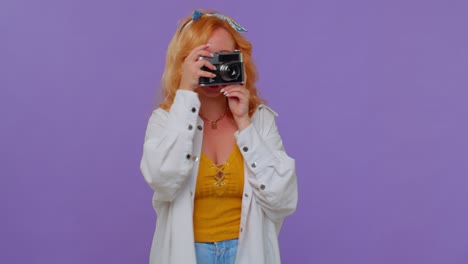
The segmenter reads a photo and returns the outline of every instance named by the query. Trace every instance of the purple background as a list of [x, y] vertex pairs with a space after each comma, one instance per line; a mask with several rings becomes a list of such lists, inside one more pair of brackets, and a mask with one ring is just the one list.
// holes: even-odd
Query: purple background
[[357, 264], [370, 263], [406, 264], [423, 263], [468, 264], [468, 5], [466, 1], [377, 1], [373, 0], [265, 1], [209, 1], [197, 3], [193, 1], [67, 0], [1, 0], [0, 8], [0, 263], [147, 263], [155, 218], [151, 205], [151, 192], [139, 171], [144, 133], [150, 112], [156, 104], [166, 48], [180, 18], [189, 15], [195, 7], [210, 7], [229, 14], [248, 29], [260, 75], [259, 87], [261, 94], [280, 115], [278, 122], [288, 152], [296, 159], [300, 193], [298, 211], [286, 220], [280, 238], [283, 263]]

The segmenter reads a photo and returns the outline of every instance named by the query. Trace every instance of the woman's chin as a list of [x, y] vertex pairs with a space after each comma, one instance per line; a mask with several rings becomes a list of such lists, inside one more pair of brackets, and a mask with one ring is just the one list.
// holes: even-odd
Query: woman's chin
[[204, 95], [208, 97], [214, 97], [221, 96], [221, 89], [226, 86], [222, 86], [218, 85], [219, 86], [200, 86], [199, 88], [200, 92]]

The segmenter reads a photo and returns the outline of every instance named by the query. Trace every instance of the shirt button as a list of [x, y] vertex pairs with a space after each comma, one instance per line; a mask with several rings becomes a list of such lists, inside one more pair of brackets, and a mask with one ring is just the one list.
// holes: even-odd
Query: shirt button
[[261, 184], [260, 187], [261, 190], [265, 190], [266, 186], [263, 184]]
[[190, 195], [193, 196], [193, 192], [191, 190]]
[[199, 160], [198, 156], [193, 156], [192, 159], [194, 161], [198, 161]]
[[257, 163], [255, 162], [254, 161], [251, 165], [252, 168], [256, 168], [257, 167]]
[[241, 226], [240, 231], [243, 232], [243, 228]]
[[191, 157], [190, 153], [189, 155], [188, 153], [186, 156], [187, 159], [190, 159]]
[[196, 112], [196, 108], [194, 107], [193, 106], [191, 110], [194, 114]]
[[248, 151], [248, 147], [244, 146], [243, 149], [244, 152], [247, 152]]
[[188, 127], [189, 130], [192, 130], [193, 128], [192, 124], [191, 126], [190, 124]]
[[200, 124], [198, 127], [197, 125], [197, 129], [201, 131], [203, 128]]
[[248, 195], [246, 192], [244, 195], [247, 199]]

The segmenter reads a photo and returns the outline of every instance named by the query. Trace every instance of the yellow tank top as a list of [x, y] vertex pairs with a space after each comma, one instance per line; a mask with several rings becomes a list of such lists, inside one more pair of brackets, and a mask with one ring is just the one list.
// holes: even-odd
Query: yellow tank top
[[242, 200], [242, 196], [244, 184], [244, 167], [243, 158], [237, 145], [224, 164], [216, 164], [205, 154], [201, 153], [195, 193], [193, 222], [194, 224], [194, 236], [196, 242], [214, 242], [237, 238], [239, 234]]

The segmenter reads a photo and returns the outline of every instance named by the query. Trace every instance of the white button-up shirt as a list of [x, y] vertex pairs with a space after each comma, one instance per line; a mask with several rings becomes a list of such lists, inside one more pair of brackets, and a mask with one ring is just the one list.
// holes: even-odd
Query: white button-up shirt
[[[152, 202], [157, 215], [156, 228], [151, 249], [150, 264], [185, 264], [196, 263], [194, 244], [193, 223], [194, 196], [203, 136], [203, 122], [199, 117], [200, 102], [197, 93], [189, 91], [178, 90], [170, 111], [159, 109], [153, 111], [148, 124], [141, 163], [141, 171], [145, 179], [154, 191]], [[260, 105], [252, 117], [252, 124], [240, 132], [235, 133], [236, 142], [241, 150], [245, 164], [244, 194], [242, 199], [241, 219], [236, 263], [247, 264], [271, 264], [280, 263], [278, 236], [284, 218], [294, 212], [296, 208], [298, 194], [294, 160], [285, 153], [275, 122], [276, 113], [266, 106]]]

